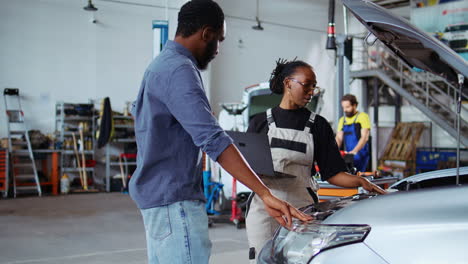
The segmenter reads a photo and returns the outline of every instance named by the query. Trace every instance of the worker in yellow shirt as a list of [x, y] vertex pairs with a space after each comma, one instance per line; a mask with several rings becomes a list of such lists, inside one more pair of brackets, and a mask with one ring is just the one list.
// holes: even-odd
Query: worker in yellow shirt
[[340, 118], [338, 123], [338, 127], [336, 135], [336, 141], [339, 147], [344, 143], [344, 150], [350, 154], [354, 154], [354, 165], [358, 171], [365, 172], [369, 159], [369, 149], [368, 142], [371, 128], [368, 114], [357, 111], [358, 102], [355, 96], [351, 94], [345, 94], [341, 100], [341, 103], [343, 110], [345, 116]]

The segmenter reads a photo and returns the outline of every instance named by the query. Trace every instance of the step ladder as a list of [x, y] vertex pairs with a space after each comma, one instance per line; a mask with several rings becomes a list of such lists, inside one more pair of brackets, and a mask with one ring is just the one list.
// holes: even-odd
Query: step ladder
[[28, 132], [25, 122], [20, 100], [19, 89], [15, 88], [4, 88], [4, 99], [7, 118], [8, 144], [10, 155], [10, 159], [12, 167], [13, 183], [13, 192], [15, 198], [18, 193], [37, 193], [40, 197], [42, 193], [32, 149]]

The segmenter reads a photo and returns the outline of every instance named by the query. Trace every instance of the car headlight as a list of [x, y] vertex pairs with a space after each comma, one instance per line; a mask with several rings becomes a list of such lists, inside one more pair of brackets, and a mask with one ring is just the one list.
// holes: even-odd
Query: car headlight
[[281, 228], [273, 240], [272, 251], [276, 263], [286, 263], [290, 264], [303, 263], [307, 263], [315, 256], [322, 251], [332, 248], [349, 244], [362, 242], [370, 231], [370, 226], [364, 225], [326, 225], [312, 222], [306, 223], [295, 221], [291, 229]]

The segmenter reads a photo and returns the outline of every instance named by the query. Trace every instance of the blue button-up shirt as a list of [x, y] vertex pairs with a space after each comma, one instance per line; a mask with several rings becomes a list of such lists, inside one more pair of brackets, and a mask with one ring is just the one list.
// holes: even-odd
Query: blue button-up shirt
[[214, 117], [206, 95], [196, 61], [191, 52], [181, 45], [172, 41], [168, 41], [158, 57], [154, 59], [145, 72], [137, 98], [131, 111], [135, 119], [135, 129], [138, 152], [137, 159], [137, 167], [130, 181], [130, 194], [139, 208], [144, 209], [165, 205], [184, 200], [205, 200], [203, 193], [201, 150], [214, 160], [232, 143], [232, 139], [221, 128]]

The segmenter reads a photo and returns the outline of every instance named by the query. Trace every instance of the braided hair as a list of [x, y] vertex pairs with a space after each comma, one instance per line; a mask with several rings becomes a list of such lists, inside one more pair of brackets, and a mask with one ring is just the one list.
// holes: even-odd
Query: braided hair
[[281, 58], [276, 61], [276, 66], [272, 73], [269, 81], [270, 89], [273, 93], [278, 94], [283, 94], [284, 90], [284, 79], [295, 73], [296, 69], [300, 67], [306, 67], [311, 68], [311, 66], [305, 62], [300, 60], [294, 59], [290, 61]]
[[178, 14], [178, 24], [176, 34], [176, 36], [188, 37], [192, 35], [205, 26], [209, 26], [213, 28], [217, 31], [223, 27], [224, 23], [224, 14], [221, 8], [217, 3], [212, 0], [191, 0], [182, 6]]

